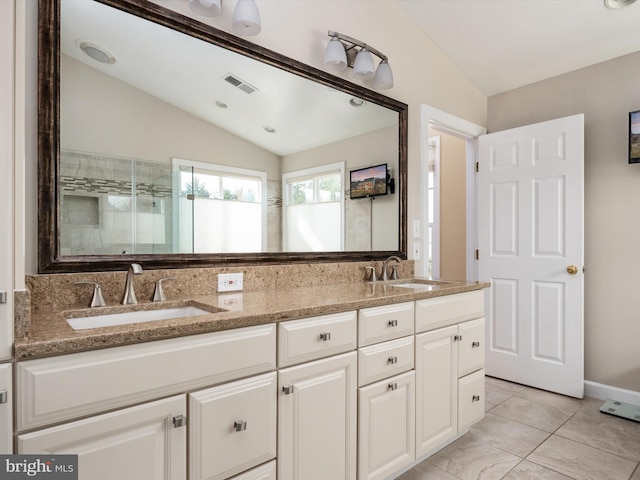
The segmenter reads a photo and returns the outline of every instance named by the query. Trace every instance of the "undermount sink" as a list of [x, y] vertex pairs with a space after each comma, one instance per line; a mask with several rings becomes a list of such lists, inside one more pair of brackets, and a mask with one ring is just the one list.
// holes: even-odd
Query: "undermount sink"
[[384, 282], [386, 284], [394, 287], [409, 288], [423, 290], [430, 290], [436, 288], [440, 286], [447, 286], [452, 285], [459, 282], [453, 281], [441, 280], [417, 278], [410, 278], [408, 279], [403, 279]]
[[[206, 315], [211, 313], [222, 312], [227, 310], [207, 306], [207, 310], [191, 305], [175, 305], [162, 308], [128, 311], [124, 311], [109, 313], [90, 310], [89, 315], [69, 318], [65, 319], [74, 330], [80, 330], [106, 327], [162, 320], [176, 319]], [[112, 307], [116, 309], [120, 307]]]

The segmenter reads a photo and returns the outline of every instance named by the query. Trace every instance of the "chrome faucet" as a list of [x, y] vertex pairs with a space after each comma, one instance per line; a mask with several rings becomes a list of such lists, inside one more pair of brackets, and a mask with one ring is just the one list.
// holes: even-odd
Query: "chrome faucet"
[[[385, 260], [383, 264], [382, 275], [382, 281], [386, 281], [390, 279], [387, 271], [388, 269], [388, 265], [389, 261], [394, 260], [399, 263], [402, 262], [400, 258], [396, 256], [390, 256]], [[397, 279], [397, 272], [394, 266], [394, 274], [393, 274], [391, 279]]]
[[136, 275], [142, 274], [143, 270], [141, 265], [134, 263], [130, 265], [127, 276], [124, 296], [122, 305], [138, 304], [134, 289], [134, 285], [133, 276]]

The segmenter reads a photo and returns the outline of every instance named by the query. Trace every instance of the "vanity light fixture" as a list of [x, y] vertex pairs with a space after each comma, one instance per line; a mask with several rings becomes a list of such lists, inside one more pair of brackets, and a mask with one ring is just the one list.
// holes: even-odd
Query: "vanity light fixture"
[[610, 9], [615, 10], [621, 9], [627, 7], [635, 2], [637, 0], [604, 0], [604, 6]]
[[[340, 71], [352, 66], [354, 75], [361, 80], [369, 80], [373, 79], [373, 84], [374, 88], [383, 90], [393, 88], [393, 74], [387, 57], [379, 51], [364, 43], [351, 37], [332, 31], [327, 31], [331, 39], [325, 51], [324, 64], [327, 69], [335, 71]], [[374, 62], [372, 53], [381, 59], [378, 65], [374, 72]]]
[[[238, 0], [235, 7], [233, 14], [232, 26], [235, 33], [247, 36], [254, 36], [261, 32], [261, 22], [259, 12], [255, 0]], [[222, 11], [222, 0], [189, 0], [189, 5], [192, 11], [197, 14], [202, 16], [213, 17], [219, 16]]]

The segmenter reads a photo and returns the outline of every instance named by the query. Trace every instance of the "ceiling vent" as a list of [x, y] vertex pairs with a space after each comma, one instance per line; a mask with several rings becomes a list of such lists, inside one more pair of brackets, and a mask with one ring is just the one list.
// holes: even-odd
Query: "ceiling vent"
[[224, 80], [235, 87], [243, 91], [248, 94], [250, 94], [258, 90], [258, 89], [246, 82], [237, 77], [229, 73], [224, 76]]

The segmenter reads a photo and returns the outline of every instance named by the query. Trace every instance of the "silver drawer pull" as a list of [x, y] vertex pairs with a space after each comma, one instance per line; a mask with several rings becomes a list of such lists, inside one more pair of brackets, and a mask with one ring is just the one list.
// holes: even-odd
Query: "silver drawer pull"
[[245, 431], [247, 427], [247, 422], [243, 420], [238, 420], [234, 422], [234, 428], [236, 432], [238, 432]]
[[187, 425], [187, 417], [184, 415], [173, 416], [173, 422], [174, 428], [176, 428], [183, 427]]
[[474, 342], [472, 342], [472, 348], [476, 348], [480, 347], [480, 342], [476, 341]]
[[389, 320], [388, 322], [388, 326], [391, 327], [396, 327], [398, 325], [398, 321], [396, 320]]
[[473, 395], [472, 398], [472, 402], [475, 402], [480, 401], [480, 396], [478, 395]]
[[321, 333], [320, 335], [320, 339], [323, 341], [327, 341], [331, 339], [331, 333], [327, 332], [328, 333]]
[[0, 390], [0, 404], [4, 404], [8, 402], [7, 391], [5, 390]]
[[462, 341], [463, 338], [462, 335], [455, 335], [453, 339], [455, 341]]
[[282, 388], [283, 393], [286, 395], [292, 394], [294, 391], [294, 385], [284, 385]]
[[397, 356], [390, 356], [387, 361], [388, 364], [395, 364], [399, 361], [398, 360]]
[[396, 390], [398, 387], [397, 383], [393, 382], [395, 383], [392, 383], [388, 384], [388, 389], [394, 391], [392, 390]]

